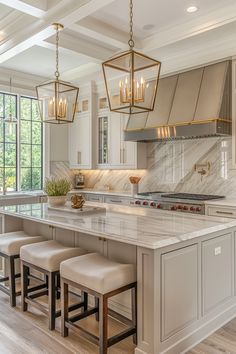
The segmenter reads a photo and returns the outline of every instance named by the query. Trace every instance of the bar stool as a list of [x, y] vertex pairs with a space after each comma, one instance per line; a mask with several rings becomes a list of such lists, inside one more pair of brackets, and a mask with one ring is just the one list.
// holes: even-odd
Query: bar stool
[[[56, 299], [59, 289], [58, 282], [60, 275], [59, 271], [61, 262], [67, 259], [85, 254], [87, 252], [81, 248], [67, 247], [53, 240], [49, 241], [41, 242], [40, 244], [23, 246], [20, 251], [22, 280], [22, 303], [21, 301], [22, 311], [27, 311], [29, 304], [39, 309], [49, 317], [49, 329], [51, 330], [55, 329], [55, 319], [61, 315], [61, 311], [56, 311]], [[48, 289], [31, 295], [28, 294], [28, 273], [31, 268], [47, 276], [48, 282]], [[70, 306], [70, 311], [83, 307], [87, 310], [87, 294], [82, 293], [82, 301], [78, 304]], [[48, 294], [48, 307], [45, 306], [36, 301], [35, 299]]]
[[0, 284], [0, 290], [10, 296], [10, 305], [15, 308], [16, 305], [16, 297], [20, 295], [20, 291], [16, 292], [16, 278], [20, 278], [20, 273], [16, 274], [15, 269], [15, 260], [19, 258], [19, 255], [21, 246], [35, 243], [40, 242], [46, 240], [41, 236], [30, 236], [23, 231], [17, 231], [13, 232], [5, 233], [0, 235], [0, 256], [7, 260], [6, 261], [7, 266], [9, 275], [4, 277], [0, 277], [0, 283], [4, 282], [9, 281], [9, 288], [2, 284]]
[[[62, 318], [61, 333], [63, 337], [68, 336], [68, 329], [72, 329], [75, 331], [82, 331], [86, 336], [99, 345], [99, 354], [107, 354], [108, 347], [113, 345], [131, 335], [133, 335], [134, 342], [136, 343], [137, 323], [137, 288], [135, 268], [132, 264], [122, 264], [114, 262], [96, 253], [91, 253], [62, 262], [60, 267], [61, 279], [61, 298]], [[117, 313], [119, 319], [125, 321], [123, 322], [132, 326], [130, 328], [112, 337], [108, 338], [108, 317], [109, 313], [113, 316], [116, 312], [108, 310], [108, 299], [113, 296], [128, 290], [132, 290], [132, 321]], [[94, 296], [98, 299], [100, 305], [80, 313], [70, 318], [68, 312], [68, 289], [70, 285]], [[80, 320], [95, 313], [99, 313], [99, 338], [75, 323]]]

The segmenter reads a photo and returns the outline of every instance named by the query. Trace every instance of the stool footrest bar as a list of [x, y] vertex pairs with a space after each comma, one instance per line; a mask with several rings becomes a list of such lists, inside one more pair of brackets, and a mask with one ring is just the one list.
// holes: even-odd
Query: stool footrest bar
[[80, 332], [82, 331], [85, 337], [90, 340], [97, 345], [99, 345], [99, 337], [87, 331], [87, 330], [80, 326], [71, 322], [72, 321], [66, 321], [65, 324], [66, 327], [75, 331], [79, 333]]
[[25, 302], [37, 308], [45, 314], [48, 315], [49, 313], [48, 309], [43, 305], [39, 303], [31, 298], [27, 296], [26, 298], [25, 296]]
[[81, 313], [82, 314], [75, 315], [69, 318], [69, 321], [73, 323], [89, 316], [94, 314], [98, 312], [98, 308], [96, 307], [97, 308], [93, 308]]
[[133, 327], [132, 328], [125, 330], [118, 334], [108, 339], [108, 347], [109, 347], [128, 337], [136, 333], [136, 329], [137, 328]]

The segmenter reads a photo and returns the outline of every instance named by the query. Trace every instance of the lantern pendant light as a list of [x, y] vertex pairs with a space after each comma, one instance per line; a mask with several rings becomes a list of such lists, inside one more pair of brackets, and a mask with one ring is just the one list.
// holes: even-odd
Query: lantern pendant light
[[56, 31], [56, 64], [55, 79], [48, 81], [37, 86], [36, 89], [39, 105], [40, 114], [43, 122], [50, 123], [59, 124], [72, 123], [74, 120], [77, 104], [78, 98], [79, 88], [74, 86], [67, 82], [63, 81], [59, 79], [60, 75], [59, 70], [59, 31], [63, 29], [63, 25], [54, 22], [53, 26]]
[[161, 62], [151, 58], [142, 53], [138, 52], [134, 50], [135, 43], [133, 37], [133, 0], [130, 0], [130, 38], [128, 42], [129, 50], [118, 54], [106, 61], [102, 64], [106, 90], [107, 94], [110, 111], [128, 114], [135, 114], [153, 111], [156, 97], [161, 65]]
[[10, 95], [10, 99], [9, 114], [5, 117], [3, 121], [5, 122], [3, 123], [17, 124], [18, 122], [18, 121], [15, 115], [16, 115], [16, 106], [15, 108], [13, 107], [12, 96], [12, 80], [10, 77], [9, 91]]

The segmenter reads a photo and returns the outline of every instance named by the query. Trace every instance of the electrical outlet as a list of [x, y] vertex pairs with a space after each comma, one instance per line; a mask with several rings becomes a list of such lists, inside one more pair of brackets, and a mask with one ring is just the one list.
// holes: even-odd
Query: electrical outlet
[[222, 254], [221, 253], [221, 247], [219, 246], [220, 247], [216, 247], [214, 251], [215, 251], [215, 256]]

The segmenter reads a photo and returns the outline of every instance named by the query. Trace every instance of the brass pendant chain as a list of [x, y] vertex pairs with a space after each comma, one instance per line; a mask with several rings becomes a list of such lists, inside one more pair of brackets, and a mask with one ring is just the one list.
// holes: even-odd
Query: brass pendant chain
[[60, 75], [59, 70], [59, 27], [57, 24], [56, 31], [56, 70], [55, 72], [56, 80], [58, 80]]
[[128, 42], [128, 44], [130, 48], [131, 51], [133, 49], [135, 44], [133, 38], [133, 0], [130, 0], [130, 38]]

